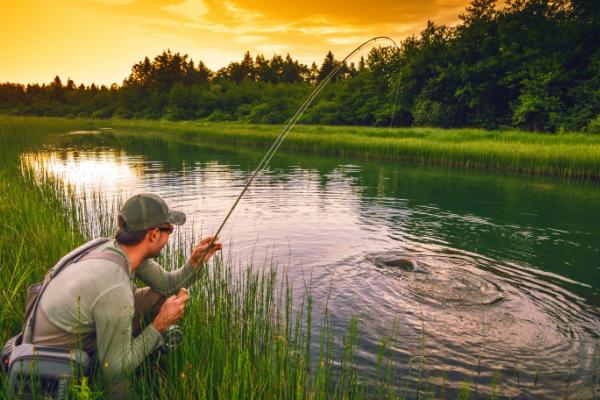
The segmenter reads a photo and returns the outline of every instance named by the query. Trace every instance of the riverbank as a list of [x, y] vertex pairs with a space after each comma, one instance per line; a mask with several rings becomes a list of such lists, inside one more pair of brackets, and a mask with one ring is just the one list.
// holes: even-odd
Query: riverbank
[[[516, 362], [500, 367], [488, 358], [464, 364], [478, 367], [458, 378], [445, 378], [454, 372], [451, 364], [436, 364], [430, 351], [432, 342], [410, 339], [407, 323], [397, 327], [403, 331], [376, 336], [369, 349], [360, 339], [361, 322], [349, 316], [335, 321], [335, 332], [328, 320], [310, 316], [311, 306], [317, 316], [321, 310], [316, 293], [313, 307], [309, 289], [303, 303], [301, 295], [296, 297], [292, 308], [288, 287], [274, 278], [271, 269], [258, 266], [265, 274], [244, 273], [218, 262], [192, 289], [193, 295], [183, 325], [185, 336], [181, 349], [174, 353], [160, 369], [148, 362], [132, 377], [134, 398], [378, 398], [386, 397], [411, 398], [418, 394], [428, 398], [481, 396], [493, 397], [500, 392], [506, 395], [521, 393], [524, 387], [541, 387], [559, 375], [544, 377], [534, 372], [527, 375]], [[32, 180], [20, 167], [18, 154], [24, 150], [36, 153], [49, 143], [61, 154], [103, 150], [106, 146], [118, 152], [143, 155], [143, 160], [163, 162], [156, 155], [180, 155], [190, 149], [190, 161], [212, 160], [210, 152], [199, 154], [199, 147], [185, 145], [186, 138], [161, 130], [139, 132], [135, 129], [112, 127], [93, 121], [50, 120], [45, 124], [35, 120], [33, 124], [16, 121], [10, 129], [0, 124], [1, 153], [10, 161], [2, 173], [11, 171], [14, 190], [7, 186], [0, 207], [10, 200], [12, 211], [1, 223], [10, 225], [12, 217], [18, 219], [17, 233], [1, 252], [3, 288], [10, 289], [19, 302], [24, 296], [24, 288], [30, 283], [40, 280], [46, 268], [77, 243], [68, 244], [69, 235], [81, 235], [83, 240], [91, 235], [109, 235], [113, 233], [114, 208], [122, 199], [101, 198], [109, 207], [102, 208], [89, 196], [72, 203], [63, 187]], [[161, 263], [173, 269], [184, 257], [183, 251], [195, 239], [175, 235]], [[42, 239], [46, 238], [45, 225], [56, 223], [47, 214], [52, 213], [67, 223], [61, 228], [50, 232], [65, 243], [63, 250], [49, 249]], [[12, 319], [10, 331], [0, 333], [7, 336], [18, 329], [23, 306], [6, 301], [2, 317]], [[515, 209], [516, 197], [474, 189], [467, 192], [468, 197], [492, 195]], [[377, 175], [403, 185], [410, 184], [404, 177], [379, 170]], [[593, 391], [594, 387], [586, 381], [585, 385], [566, 385], [565, 392]], [[445, 187], [435, 184], [425, 191], [425, 203]], [[462, 204], [459, 186], [454, 182], [446, 188]], [[36, 265], [34, 257], [37, 253], [58, 253]], [[423, 338], [435, 331], [421, 321]], [[72, 131], [88, 132], [88, 136], [74, 135], [51, 135]], [[478, 346], [468, 345], [460, 349], [464, 353], [477, 352]], [[96, 218], [101, 230], [95, 230], [86, 215]], [[254, 163], [248, 163], [234, 169], [248, 172]], [[400, 343], [413, 343], [399, 356]], [[479, 174], [484, 176], [485, 186], [495, 186], [487, 174]], [[379, 322], [377, 308], [371, 308], [375, 323]], [[522, 373], [513, 386], [512, 371]], [[30, 195], [34, 201], [29, 205], [20, 199]], [[251, 149], [243, 149], [259, 158], [262, 153]], [[527, 232], [542, 233], [526, 223]], [[421, 174], [413, 184], [425, 185]], [[458, 211], [473, 216], [466, 206]], [[29, 242], [29, 236], [41, 238], [39, 242]], [[493, 370], [481, 369], [489, 361]], [[449, 225], [440, 225], [440, 230], [449, 231]], [[437, 222], [428, 218], [426, 225], [431, 226]], [[84, 147], [89, 139], [97, 145]], [[462, 230], [460, 240], [469, 240]], [[388, 357], [390, 348], [398, 357]], [[145, 151], [134, 151], [138, 143]], [[377, 220], [362, 214], [370, 223]], [[199, 139], [197, 133], [192, 133], [192, 141]], [[545, 191], [542, 197], [552, 197], [550, 192]], [[61, 139], [69, 150], [61, 149]], [[79, 173], [79, 169], [71, 167], [70, 172]], [[14, 255], [4, 259], [5, 251]], [[548, 369], [540, 365], [541, 375]], [[378, 198], [385, 197], [377, 188]], [[514, 219], [511, 226], [521, 226]], [[463, 329], [457, 338], [466, 336]], [[223, 143], [222, 148], [235, 148]], [[170, 142], [162, 137], [176, 138]], [[376, 213], [388, 213], [386, 208]], [[341, 283], [337, 274], [335, 284]], [[11, 294], [2, 294], [10, 300]], [[207, 146], [212, 150], [220, 146]]]
[[[298, 125], [290, 132], [281, 148], [285, 151], [293, 151], [377, 160], [396, 161], [472, 169], [556, 176], [578, 179], [600, 179], [600, 137], [578, 133], [549, 134], [512, 131], [489, 131], [469, 129], [448, 130], [431, 128], [393, 129], [362, 127], [308, 126]], [[280, 131], [281, 126], [267, 125], [247, 125], [227, 123], [181, 123], [138, 121], [111, 121], [110, 125], [119, 131], [128, 131], [140, 134], [165, 135], [189, 142], [227, 143], [266, 148], [272, 143]]]
[[[281, 148], [288, 153], [293, 151], [376, 160], [397, 161], [471, 169], [554, 176], [584, 180], [600, 180], [600, 135], [591, 135], [579, 133], [563, 133], [555, 134], [514, 131], [489, 131], [472, 129], [402, 128], [392, 129], [365, 127], [313, 126], [299, 125], [292, 129]], [[282, 129], [281, 125], [249, 125], [234, 123], [178, 122], [133, 120], [73, 120], [52, 118], [0, 117], [0, 124], [58, 125], [63, 121], [66, 127], [77, 121], [91, 129], [106, 128], [115, 135], [131, 135], [163, 137], [191, 143], [234, 144], [267, 149]]]
[[[358, 351], [359, 319], [349, 321], [350, 331], [343, 333], [330, 327], [327, 315], [320, 322], [312, 321], [312, 302], [309, 289], [303, 302], [294, 304], [291, 289], [285, 277], [278, 275], [275, 268], [267, 266], [255, 273], [250, 266], [242, 272], [216, 259], [190, 289], [192, 297], [186, 309], [186, 316], [182, 321], [184, 336], [181, 346], [160, 361], [146, 360], [130, 377], [132, 398], [206, 399], [231, 398], [291, 399], [296, 398], [363, 398], [367, 396], [379, 397], [394, 394], [403, 398], [410, 392], [409, 380], [415, 379], [422, 391], [438, 390], [426, 380], [423, 368], [415, 368], [414, 376], [397, 376], [389, 371], [392, 360], [385, 356], [389, 347], [397, 337], [383, 338], [376, 373], [361, 371], [354, 360]], [[27, 286], [41, 280], [49, 268], [66, 253], [95, 234], [107, 236], [114, 232], [114, 207], [101, 207], [107, 201], [100, 192], [97, 198], [77, 198], [50, 176], [40, 179], [21, 167], [19, 156], [22, 152], [39, 148], [66, 130], [89, 130], [98, 128], [96, 124], [57, 120], [36, 121], [23, 130], [23, 120], [10, 124], [0, 124], [0, 226], [0, 295], [1, 344], [20, 330]], [[176, 268], [184, 261], [186, 247], [197, 239], [175, 235], [158, 261], [168, 269]], [[73, 398], [108, 398], [108, 393], [97, 377], [92, 377], [91, 384], [84, 383], [70, 388]], [[8, 377], [0, 372], [0, 393], [4, 393]], [[312, 348], [312, 335], [320, 336], [320, 346]], [[405, 379], [407, 384], [398, 386]], [[92, 220], [85, 215], [94, 215]]]
[[60, 133], [66, 127], [76, 127], [76, 123], [70, 124], [60, 121], [60, 123], [32, 124], [26, 136], [14, 127], [0, 122], [0, 227], [0, 262], [2, 266], [0, 276], [0, 318], [3, 322], [0, 332], [0, 340], [6, 340], [9, 334], [14, 334], [20, 326], [24, 305], [26, 288], [31, 284], [42, 279], [46, 271], [63, 255], [77, 245], [83, 242], [83, 235], [75, 229], [73, 217], [66, 211], [66, 199], [59, 197], [52, 182], [35, 182], [28, 172], [21, 170], [19, 154], [26, 149], [34, 148], [45, 141], [49, 135]]

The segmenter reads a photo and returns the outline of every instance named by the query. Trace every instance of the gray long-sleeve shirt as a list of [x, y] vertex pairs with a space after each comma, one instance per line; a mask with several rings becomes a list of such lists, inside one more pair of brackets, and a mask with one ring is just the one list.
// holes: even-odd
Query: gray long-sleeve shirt
[[167, 272], [158, 263], [149, 259], [137, 268], [134, 276], [126, 256], [117, 242], [113, 239], [94, 251], [111, 251], [125, 258], [127, 270], [123, 266], [111, 261], [99, 259], [84, 260], [67, 266], [49, 283], [40, 301], [35, 325], [33, 343], [70, 347], [78, 345], [79, 341], [88, 352], [96, 350], [99, 360], [110, 377], [117, 377], [125, 372], [138, 366], [145, 357], [162, 344], [162, 336], [151, 324], [136, 337], [132, 339], [132, 319], [134, 312], [134, 293], [136, 288], [132, 280], [135, 276], [153, 289], [167, 296], [174, 294], [182, 287], [190, 285], [199, 275], [191, 265], [187, 264], [178, 270]]

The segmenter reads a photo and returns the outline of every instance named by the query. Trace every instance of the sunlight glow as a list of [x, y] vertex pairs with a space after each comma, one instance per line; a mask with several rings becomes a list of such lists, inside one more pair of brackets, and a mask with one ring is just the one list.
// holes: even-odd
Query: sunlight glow
[[58, 74], [65, 82], [69, 77], [77, 83], [119, 84], [129, 75], [132, 66], [146, 57], [152, 58], [167, 49], [187, 54], [196, 62], [201, 60], [214, 71], [232, 62], [241, 60], [247, 50], [254, 56], [263, 52], [268, 58], [275, 52], [284, 56], [288, 51], [292, 57], [310, 65], [314, 60], [319, 65], [329, 49], [340, 58], [362, 42], [374, 36], [387, 35], [399, 40], [421, 31], [429, 19], [438, 24], [455, 24], [468, 0], [408, 0], [400, 3], [387, 0], [374, 0], [367, 4], [353, 0], [325, 2], [313, 0], [295, 2], [236, 0], [219, 1], [205, 0], [59, 0], [49, 2], [30, 0], [19, 0], [3, 4], [0, 20], [0, 34], [7, 39], [0, 42], [0, 51], [7, 56], [0, 65], [0, 79], [4, 82], [27, 83], [49, 83]]
[[37, 153], [28, 153], [21, 155], [22, 163], [33, 171], [37, 178], [43, 178], [44, 173], [59, 178], [64, 182], [79, 189], [93, 182], [95, 187], [111, 188], [119, 186], [125, 181], [132, 182], [138, 179], [140, 172], [132, 168], [130, 164], [121, 161], [114, 151], [96, 152], [86, 155], [76, 151], [65, 151], [67, 152]]

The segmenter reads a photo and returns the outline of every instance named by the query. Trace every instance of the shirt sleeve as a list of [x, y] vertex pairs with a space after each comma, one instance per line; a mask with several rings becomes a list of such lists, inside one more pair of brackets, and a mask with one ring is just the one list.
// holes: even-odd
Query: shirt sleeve
[[132, 339], [132, 321], [134, 308], [131, 288], [123, 284], [118, 284], [102, 292], [94, 302], [92, 310], [96, 326], [96, 336], [98, 355], [99, 360], [105, 373], [113, 379], [123, 376], [127, 372], [134, 369], [153, 351], [163, 343], [162, 335], [150, 324], [141, 334]]
[[189, 263], [178, 269], [173, 271], [167, 271], [154, 260], [148, 259], [136, 269], [135, 276], [156, 291], [167, 297], [176, 293], [182, 287], [187, 287], [197, 280], [201, 274]]

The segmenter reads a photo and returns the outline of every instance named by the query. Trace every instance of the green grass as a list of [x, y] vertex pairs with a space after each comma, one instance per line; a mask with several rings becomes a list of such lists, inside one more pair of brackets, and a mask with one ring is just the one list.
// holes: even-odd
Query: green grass
[[[220, 257], [192, 288], [192, 298], [186, 310], [183, 326], [186, 336], [180, 348], [168, 356], [158, 369], [154, 361], [148, 360], [130, 377], [132, 398], [200, 399], [235, 398], [262, 399], [300, 399], [363, 398], [373, 393], [392, 396], [396, 388], [391, 384], [396, 377], [391, 372], [386, 342], [383, 341], [377, 364], [387, 365], [385, 376], [380, 373], [370, 377], [360, 372], [353, 359], [358, 352], [359, 319], [351, 321], [349, 333], [341, 334], [330, 324], [327, 315], [316, 325], [312, 320], [312, 298], [308, 289], [303, 302], [294, 307], [291, 287], [285, 276], [277, 276], [275, 265], [254, 270], [250, 267], [239, 269], [224, 264]], [[19, 162], [19, 153], [41, 146], [50, 135], [81, 127], [76, 123], [52, 120], [23, 136], [18, 126], [0, 125], [0, 169], [2, 176], [0, 183], [0, 260], [2, 267], [0, 271], [0, 317], [3, 322], [0, 337], [2, 343], [20, 330], [26, 289], [29, 285], [42, 279], [48, 268], [65, 253], [94, 235], [112, 235], [114, 210], [123, 199], [108, 201], [100, 193], [84, 198], [76, 198], [50, 176], [34, 177], [30, 171], [22, 169]], [[175, 236], [161, 257], [161, 262], [169, 269], [182, 264], [184, 247], [195, 239]], [[81, 398], [97, 396], [107, 398], [107, 392], [97, 375], [91, 384], [81, 382], [70, 389]], [[313, 333], [321, 338], [318, 352], [311, 354], [311, 337]], [[0, 373], [0, 389], [7, 384], [6, 377]], [[343, 350], [336, 353], [336, 346]]]
[[51, 134], [61, 132], [66, 128], [74, 128], [81, 123], [66, 124], [62, 121], [49, 121], [49, 124], [34, 124], [25, 136], [18, 124], [12, 125], [0, 124], [0, 260], [1, 264], [0, 283], [0, 318], [2, 325], [0, 332], [0, 339], [5, 340], [9, 334], [14, 333], [20, 326], [26, 288], [32, 283], [41, 279], [46, 271], [63, 255], [75, 246], [83, 242], [84, 237], [73, 225], [73, 219], [67, 210], [72, 209], [67, 203], [69, 199], [57, 196], [55, 184], [51, 181], [41, 184], [36, 183], [28, 172], [21, 170], [19, 155], [22, 150], [38, 147]]
[[[384, 128], [317, 126], [297, 125], [288, 135], [281, 149], [285, 151], [295, 151], [349, 157], [418, 163], [464, 168], [472, 168], [530, 174], [550, 175], [578, 179], [600, 179], [600, 135], [590, 135], [579, 133], [546, 134], [515, 131], [489, 131], [472, 129], [401, 128], [389, 130]], [[131, 120], [79, 120], [80, 126], [113, 128], [112, 134], [116, 136], [133, 135], [140, 137], [164, 137], [190, 143], [204, 143], [228, 145], [244, 145], [267, 149], [283, 127], [276, 125], [247, 125], [236, 123], [183, 122]], [[41, 125], [60, 125], [71, 126], [76, 124], [78, 120], [22, 117], [0, 117], [0, 125], [23, 125], [35, 127]]]
[[[161, 369], [148, 359], [130, 378], [134, 398], [205, 399], [228, 398], [287, 399], [413, 398], [416, 390], [423, 398], [445, 398], [450, 392], [467, 399], [473, 392], [498, 393], [496, 376], [489, 390], [479, 384], [475, 390], [470, 383], [447, 384], [442, 372], [428, 370], [425, 345], [408, 361], [409, 365], [402, 369], [390, 354], [401, 338], [397, 330], [382, 335], [379, 351], [374, 357], [375, 371], [365, 372], [354, 360], [360, 351], [360, 318], [349, 321], [349, 329], [342, 333], [331, 323], [324, 309], [324, 320], [313, 321], [311, 290], [295, 306], [290, 285], [284, 275], [277, 275], [273, 266], [266, 266], [255, 271], [250, 267], [239, 270], [218, 260], [191, 289], [193, 294], [183, 321], [185, 339], [178, 351], [171, 353]], [[108, 201], [99, 193], [90, 197], [77, 199], [50, 177], [37, 181], [19, 164], [19, 153], [35, 149], [48, 140], [60, 140], [52, 134], [76, 130], [112, 126], [123, 132], [138, 132], [145, 137], [150, 136], [149, 129], [184, 140], [244, 140], [248, 137], [260, 137], [267, 143], [277, 131], [269, 126], [250, 127], [235, 125], [169, 124], [123, 121], [87, 121], [54, 119], [2, 118], [0, 126], [0, 317], [2, 321], [1, 342], [20, 330], [26, 287], [32, 283], [41, 280], [48, 268], [65, 253], [92, 236], [112, 234], [114, 213], [121, 200]], [[183, 249], [195, 239], [175, 236], [160, 261], [168, 268], [175, 268], [183, 259]], [[301, 127], [298, 137], [339, 137], [344, 128]], [[376, 137], [385, 131], [353, 128], [351, 135], [361, 138]], [[90, 390], [106, 398], [103, 387], [95, 380], [89, 389], [83, 382], [78, 391], [88, 395]], [[441, 143], [458, 142], [463, 133], [439, 131], [448, 138]], [[435, 136], [435, 132], [408, 130], [407, 135]], [[319, 345], [311, 347], [311, 336], [319, 338]], [[6, 377], [0, 373], [0, 387], [6, 384]], [[480, 132], [482, 143], [489, 133]], [[398, 370], [409, 370], [402, 376], [398, 376]], [[208, 134], [217, 131], [215, 138]]]
[[[362, 127], [304, 126], [299, 124], [290, 132], [281, 148], [286, 151], [297, 151], [349, 157], [418, 163], [465, 168], [472, 168], [532, 174], [549, 175], [581, 179], [600, 179], [600, 136], [577, 133], [547, 134], [512, 131], [489, 131], [470, 129], [458, 129], [448, 130], [429, 128], [390, 129]], [[248, 145], [267, 149], [282, 127], [269, 125], [251, 125], [215, 123], [181, 123], [134, 121], [113, 121], [106, 124], [117, 129], [116, 134], [131, 133], [138, 135], [166, 136], [189, 142], [220, 144], [226, 143]]]
[[[223, 398], [276, 399], [314, 398], [362, 398], [369, 390], [370, 379], [359, 380], [358, 368], [353, 361], [358, 336], [357, 321], [353, 322], [350, 334], [343, 339], [344, 353], [338, 361], [334, 352], [335, 337], [326, 317], [321, 323], [321, 346], [318, 354], [310, 354], [312, 323], [311, 298], [309, 292], [304, 302], [293, 311], [291, 288], [285, 277], [278, 278], [272, 265], [255, 272], [249, 267], [236, 274], [234, 268], [217, 261], [192, 289], [193, 296], [187, 308], [183, 326], [186, 336], [180, 349], [170, 355], [159, 369], [149, 359], [130, 378], [134, 398], [207, 399]], [[30, 284], [41, 280], [49, 267], [68, 251], [96, 234], [112, 234], [114, 209], [100, 194], [78, 199], [65, 193], [64, 187], [48, 176], [36, 180], [29, 171], [22, 169], [19, 162], [19, 153], [39, 147], [51, 135], [69, 129], [81, 129], [80, 123], [51, 120], [23, 134], [18, 125], [0, 125], [0, 227], [0, 293], [1, 343], [21, 329], [26, 289]], [[194, 241], [176, 236], [164, 253], [161, 260], [167, 268], [174, 268], [182, 262], [184, 245]], [[72, 388], [83, 398], [90, 393], [108, 398], [100, 379], [95, 379], [90, 386], [83, 382]], [[0, 391], [7, 384], [6, 377], [0, 373]]]

